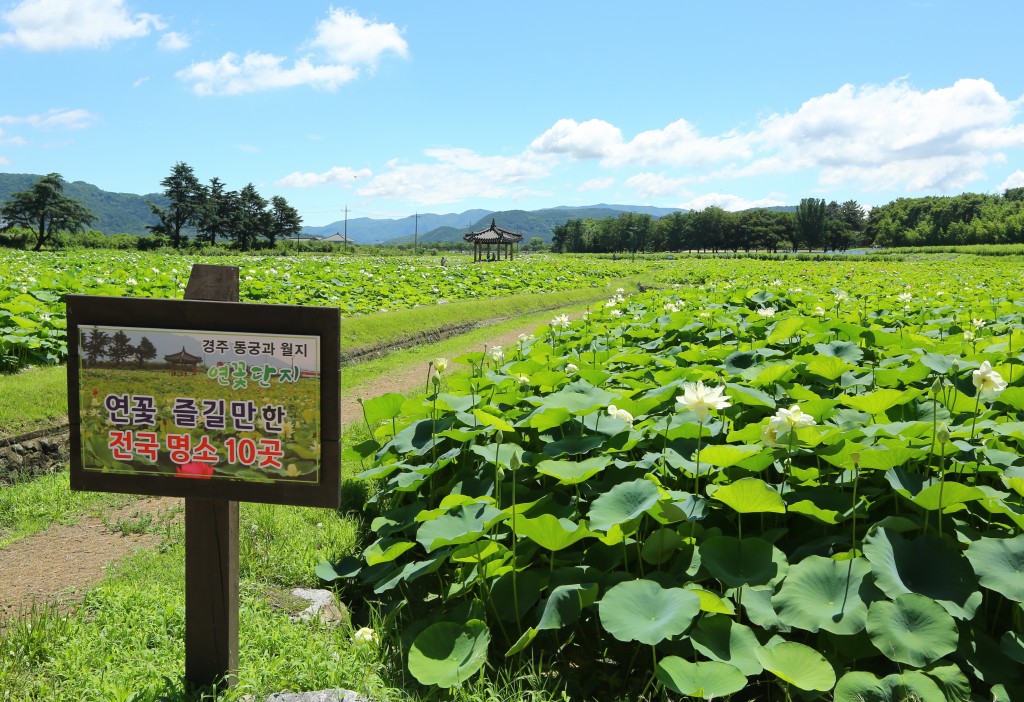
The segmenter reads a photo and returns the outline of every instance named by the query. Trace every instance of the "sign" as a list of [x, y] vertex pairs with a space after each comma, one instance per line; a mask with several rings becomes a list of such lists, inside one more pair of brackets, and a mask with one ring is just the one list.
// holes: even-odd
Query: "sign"
[[69, 353], [69, 411], [71, 426], [71, 485], [75, 489], [335, 507], [339, 504], [340, 379], [339, 374], [340, 317], [337, 309], [223, 302], [69, 296], [67, 300]]

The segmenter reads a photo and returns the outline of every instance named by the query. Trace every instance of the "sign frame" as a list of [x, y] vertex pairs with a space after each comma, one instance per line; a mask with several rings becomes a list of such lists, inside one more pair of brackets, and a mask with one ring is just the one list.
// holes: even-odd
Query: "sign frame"
[[[340, 507], [340, 450], [341, 428], [340, 397], [340, 311], [335, 308], [211, 301], [67, 295], [68, 387], [70, 437], [70, 482], [72, 490], [81, 490], [162, 496], [257, 502], [301, 506], [335, 508]], [[319, 481], [306, 483], [278, 481], [266, 483], [243, 480], [204, 480], [177, 476], [88, 471], [84, 469], [81, 424], [81, 370], [80, 328], [94, 326], [141, 328], [171, 331], [199, 331], [245, 334], [270, 334], [320, 337], [320, 458]]]

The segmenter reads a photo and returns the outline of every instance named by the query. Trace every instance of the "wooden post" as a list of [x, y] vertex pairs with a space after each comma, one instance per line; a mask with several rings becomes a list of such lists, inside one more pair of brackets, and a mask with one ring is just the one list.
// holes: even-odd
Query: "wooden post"
[[[185, 498], [185, 680], [195, 687], [210, 687], [215, 684], [231, 686], [236, 682], [238, 662], [239, 505], [236, 501], [219, 499]], [[195, 264], [183, 298], [193, 300], [213, 300], [235, 302], [239, 300], [239, 267]]]

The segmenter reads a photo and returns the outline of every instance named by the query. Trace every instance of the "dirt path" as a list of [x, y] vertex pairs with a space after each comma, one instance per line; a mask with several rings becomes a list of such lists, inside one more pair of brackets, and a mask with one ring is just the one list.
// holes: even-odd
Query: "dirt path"
[[[62, 603], [80, 598], [89, 588], [104, 577], [107, 565], [139, 549], [158, 545], [161, 538], [157, 533], [131, 533], [132, 525], [159, 524], [161, 519], [172, 518], [184, 501], [174, 498], [154, 497], [140, 500], [106, 515], [105, 519], [87, 517], [72, 525], [55, 525], [46, 530], [17, 541], [0, 551], [0, 629], [4, 619], [44, 602]], [[121, 531], [116, 530], [120, 521]]]
[[[161, 537], [154, 533], [125, 535], [107, 528], [103, 519], [86, 518], [73, 525], [57, 525], [0, 549], [0, 629], [5, 618], [30, 609], [34, 602], [55, 601], [63, 604], [75, 601], [104, 577], [107, 566], [139, 549], [158, 546]], [[425, 384], [428, 358], [422, 363], [397, 367], [390, 372], [360, 386], [342, 389], [342, 425], [363, 419], [357, 397], [372, 398], [388, 392], [407, 392]], [[155, 521], [184, 502], [178, 498], [146, 498], [107, 515], [105, 523], [113, 525], [119, 520], [139, 520], [152, 513]], [[517, 342], [519, 334], [532, 332], [535, 324], [489, 339], [488, 345], [510, 346]], [[478, 345], [465, 351], [480, 349]]]

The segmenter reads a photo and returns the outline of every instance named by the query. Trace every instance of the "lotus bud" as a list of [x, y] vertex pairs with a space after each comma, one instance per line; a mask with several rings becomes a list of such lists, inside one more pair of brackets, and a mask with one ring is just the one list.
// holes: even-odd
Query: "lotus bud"
[[960, 369], [960, 364], [958, 359], [954, 359], [951, 364], [951, 373], [956, 374]]
[[430, 374], [430, 380], [436, 389], [441, 385], [441, 378], [436, 368], [433, 368]]
[[950, 434], [948, 426], [944, 423], [940, 424], [936, 433], [936, 437], [939, 443], [944, 445], [948, 442], [950, 438]]
[[513, 453], [510, 459], [509, 464], [511, 470], [516, 472], [521, 465], [521, 459], [517, 453]]
[[850, 454], [850, 458], [855, 468], [859, 466], [861, 455], [859, 452], [854, 452]]
[[936, 377], [932, 385], [931, 390], [933, 395], [937, 395], [941, 392], [942, 384], [940, 378]]
[[500, 445], [503, 441], [503, 433], [499, 428], [495, 433], [496, 442]]

